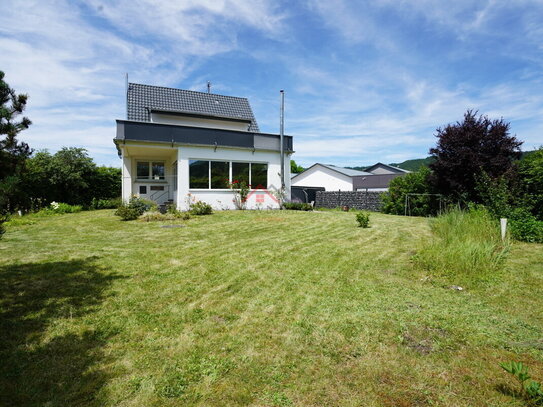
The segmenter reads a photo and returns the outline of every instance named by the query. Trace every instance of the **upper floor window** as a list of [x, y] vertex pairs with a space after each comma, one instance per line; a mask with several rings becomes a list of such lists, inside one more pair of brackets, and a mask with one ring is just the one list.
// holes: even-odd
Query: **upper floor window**
[[137, 161], [137, 179], [144, 180], [165, 180], [165, 166], [164, 162], [158, 161]]

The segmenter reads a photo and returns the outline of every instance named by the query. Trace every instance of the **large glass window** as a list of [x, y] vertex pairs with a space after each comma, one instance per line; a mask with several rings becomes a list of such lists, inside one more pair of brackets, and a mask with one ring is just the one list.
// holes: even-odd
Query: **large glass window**
[[251, 186], [253, 189], [260, 188], [268, 188], [267, 177], [267, 171], [268, 167], [267, 164], [255, 163], [251, 163]]
[[137, 178], [140, 179], [148, 179], [149, 177], [149, 171], [150, 169], [149, 162], [137, 162]]
[[229, 180], [229, 162], [211, 161], [211, 189], [224, 189], [228, 187], [227, 184]]
[[189, 187], [196, 189], [209, 189], [209, 161], [195, 160], [190, 160], [189, 165]]
[[[189, 160], [189, 188], [194, 189], [224, 189], [228, 188], [228, 182], [244, 182], [249, 185], [250, 184], [252, 189], [263, 188], [268, 188], [268, 164], [262, 163], [230, 162], [224, 161]], [[175, 169], [172, 171], [175, 177], [176, 172]]]
[[249, 163], [232, 162], [232, 181], [244, 182], [249, 185]]
[[164, 180], [165, 178], [165, 166], [164, 162], [152, 162], [152, 171], [151, 178], [155, 180]]
[[137, 161], [137, 179], [143, 179], [150, 180], [148, 179], [159, 180], [165, 180], [165, 175], [164, 162], [157, 162], [141, 161]]

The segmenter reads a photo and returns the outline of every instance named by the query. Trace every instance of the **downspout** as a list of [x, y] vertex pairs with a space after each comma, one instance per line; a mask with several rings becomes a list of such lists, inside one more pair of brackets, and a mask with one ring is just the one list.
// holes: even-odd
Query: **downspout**
[[284, 118], [284, 90], [280, 90], [280, 151], [281, 169], [280, 173], [281, 179], [281, 192], [284, 193], [285, 186], [284, 175]]

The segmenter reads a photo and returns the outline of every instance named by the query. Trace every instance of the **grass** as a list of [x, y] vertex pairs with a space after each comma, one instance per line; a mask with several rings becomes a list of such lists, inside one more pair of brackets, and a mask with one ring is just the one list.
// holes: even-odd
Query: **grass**
[[422, 247], [416, 258], [417, 262], [433, 273], [450, 277], [462, 283], [472, 284], [482, 281], [494, 280], [501, 277], [501, 269], [509, 249], [509, 241], [502, 242], [501, 238], [499, 222], [491, 217], [489, 213], [483, 208], [476, 208], [469, 211], [454, 209], [430, 221], [430, 227], [434, 238], [429, 242], [422, 242]]
[[522, 406], [524, 401], [513, 396], [513, 385], [498, 363], [516, 359], [528, 365], [535, 380], [543, 378], [543, 244], [513, 244], [500, 279], [454, 292], [439, 278], [431, 278], [411, 260], [422, 239], [430, 239], [428, 220], [371, 213], [371, 229], [358, 228], [353, 213], [282, 211], [220, 212], [182, 222], [183, 228], [161, 228], [158, 222], [122, 222], [107, 210], [47, 217], [27, 218], [25, 222], [10, 223], [0, 245], [0, 405], [39, 406]]

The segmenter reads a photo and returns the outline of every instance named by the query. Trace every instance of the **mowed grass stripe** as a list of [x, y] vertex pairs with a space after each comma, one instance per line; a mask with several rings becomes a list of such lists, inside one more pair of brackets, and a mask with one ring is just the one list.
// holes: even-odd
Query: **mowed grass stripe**
[[358, 228], [352, 212], [299, 213], [289, 211], [221, 212], [183, 222], [184, 228], [164, 229], [158, 223], [120, 222], [109, 210], [37, 219], [35, 224], [10, 227], [0, 246], [0, 273], [4, 291], [0, 301], [5, 329], [1, 331], [3, 364], [0, 368], [0, 399], [19, 405], [228, 406], [334, 405], [341, 406], [451, 406], [522, 405], [522, 401], [498, 391], [496, 386], [508, 383], [497, 363], [514, 358], [528, 362], [536, 378], [543, 373], [543, 355], [537, 345], [543, 336], [541, 318], [520, 305], [525, 297], [532, 310], [542, 306], [541, 289], [531, 284], [541, 280], [541, 245], [514, 245], [504, 278], [491, 286], [466, 287], [464, 292], [451, 291], [445, 283], [416, 268], [410, 259], [430, 235], [426, 219], [371, 214], [369, 230]]

